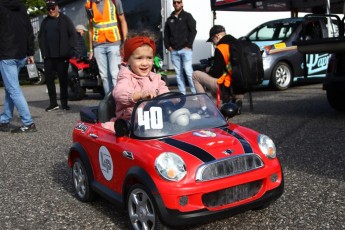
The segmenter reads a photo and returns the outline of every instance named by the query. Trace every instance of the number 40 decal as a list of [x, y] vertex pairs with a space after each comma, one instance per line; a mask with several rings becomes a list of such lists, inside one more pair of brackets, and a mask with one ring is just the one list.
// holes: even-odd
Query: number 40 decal
[[149, 111], [145, 111], [144, 113], [142, 108], [138, 108], [138, 112], [137, 110], [138, 116], [138, 125], [141, 126], [145, 125], [145, 129], [162, 129], [163, 127], [163, 119], [162, 108], [160, 107], [151, 107]]

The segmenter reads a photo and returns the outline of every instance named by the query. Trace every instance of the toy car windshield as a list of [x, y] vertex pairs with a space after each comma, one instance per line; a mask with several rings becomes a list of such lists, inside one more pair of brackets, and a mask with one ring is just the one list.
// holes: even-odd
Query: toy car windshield
[[133, 125], [133, 133], [135, 137], [148, 139], [149, 138], [158, 138], [166, 136], [174, 135], [194, 130], [218, 127], [228, 125], [224, 117], [206, 94], [182, 95], [177, 95], [171, 92], [166, 94], [161, 95], [151, 100], [139, 101], [136, 105], [133, 112], [131, 120]]

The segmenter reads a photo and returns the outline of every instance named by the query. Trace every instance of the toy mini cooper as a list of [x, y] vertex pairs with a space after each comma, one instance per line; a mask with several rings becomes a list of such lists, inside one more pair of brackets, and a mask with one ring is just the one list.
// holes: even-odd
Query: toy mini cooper
[[220, 111], [206, 94], [184, 95], [173, 91], [150, 100], [143, 100], [136, 103], [130, 121], [116, 119], [114, 126], [115, 132], [102, 127], [101, 123], [110, 120], [114, 115], [114, 100], [110, 94], [106, 95], [98, 107], [86, 107], [81, 110], [80, 119], [73, 129], [73, 144], [69, 151], [68, 163], [72, 170], [72, 176], [77, 198], [82, 201], [91, 201], [95, 194], [99, 194], [123, 208], [128, 214], [131, 229], [157, 229], [195, 224], [213, 219], [231, 215], [248, 210], [265, 208], [283, 194], [284, 186], [283, 174], [280, 163], [276, 155], [276, 147], [269, 137], [247, 128], [232, 123], [227, 120], [237, 114], [237, 106], [231, 103], [222, 105]]

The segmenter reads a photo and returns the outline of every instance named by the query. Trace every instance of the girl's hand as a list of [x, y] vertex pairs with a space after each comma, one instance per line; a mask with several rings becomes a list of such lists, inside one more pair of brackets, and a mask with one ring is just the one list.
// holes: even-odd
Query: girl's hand
[[153, 92], [149, 91], [143, 91], [141, 95], [141, 99], [151, 99], [155, 97], [157, 95]]

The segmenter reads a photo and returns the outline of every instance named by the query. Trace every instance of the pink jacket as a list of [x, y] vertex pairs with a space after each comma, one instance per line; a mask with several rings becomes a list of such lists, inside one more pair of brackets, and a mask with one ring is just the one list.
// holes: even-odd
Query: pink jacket
[[142, 77], [137, 75], [130, 70], [127, 66], [121, 65], [116, 86], [113, 90], [112, 94], [115, 99], [116, 107], [116, 118], [122, 118], [128, 120], [130, 119], [135, 103], [132, 98], [134, 92], [143, 91], [150, 91], [157, 92], [157, 95], [169, 92], [168, 88], [163, 80], [161, 80], [161, 75], [151, 72], [148, 77]]

